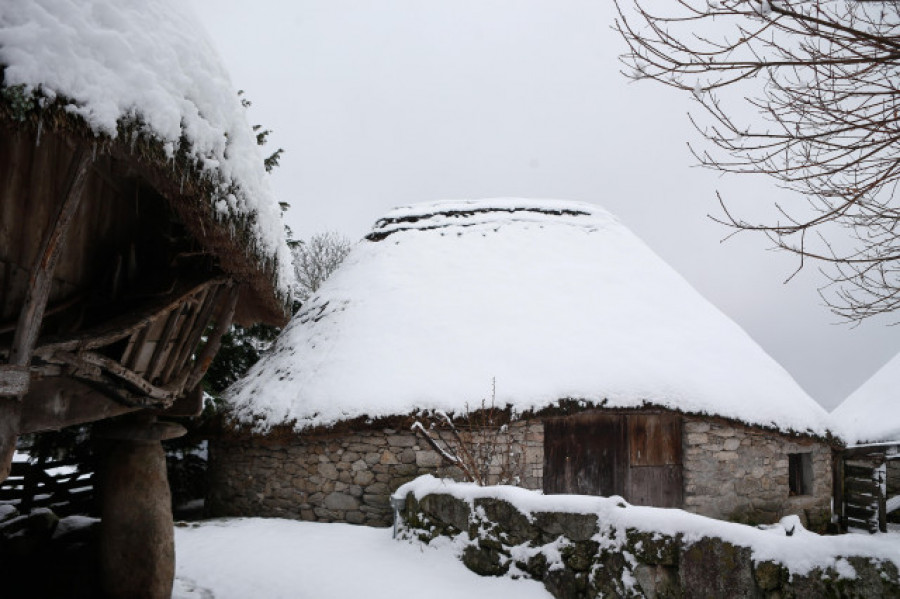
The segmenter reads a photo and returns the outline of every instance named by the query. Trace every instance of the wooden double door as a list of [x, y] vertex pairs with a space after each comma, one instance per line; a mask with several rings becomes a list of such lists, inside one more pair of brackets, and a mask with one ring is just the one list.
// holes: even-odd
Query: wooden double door
[[683, 498], [682, 453], [682, 421], [680, 415], [669, 413], [623, 413], [592, 412], [569, 417], [544, 420], [544, 493], [551, 494], [619, 495], [631, 504], [661, 507], [681, 507]]

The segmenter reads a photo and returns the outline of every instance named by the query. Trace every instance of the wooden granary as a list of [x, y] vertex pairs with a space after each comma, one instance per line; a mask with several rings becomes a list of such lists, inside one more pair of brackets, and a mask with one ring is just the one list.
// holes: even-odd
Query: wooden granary
[[174, 559], [171, 510], [161, 440], [179, 435], [182, 427], [165, 422], [167, 416], [198, 414], [203, 396], [198, 385], [232, 321], [282, 323], [286, 318], [289, 261], [279, 209], [266, 186], [263, 160], [237, 94], [188, 11], [176, 3], [32, 2], [6, 7], [0, 17], [0, 480], [8, 475], [17, 435], [128, 415], [102, 429], [113, 444], [106, 462], [102, 495], [101, 578], [105, 594], [115, 597], [167, 597], [171, 593]]

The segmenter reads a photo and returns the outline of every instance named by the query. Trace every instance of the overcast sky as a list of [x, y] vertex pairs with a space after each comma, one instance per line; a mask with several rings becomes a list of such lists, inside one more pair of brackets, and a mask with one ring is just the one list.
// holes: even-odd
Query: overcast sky
[[798, 265], [795, 257], [767, 250], [766, 240], [745, 234], [721, 243], [728, 232], [706, 216], [719, 213], [715, 191], [748, 214], [761, 214], [777, 200], [785, 204], [799, 201], [767, 179], [742, 176], [724, 178], [696, 167], [685, 143], [702, 141], [687, 120], [692, 98], [651, 83], [630, 83], [617, 71], [624, 44], [611, 29], [614, 7], [607, 0], [192, 0], [232, 75], [233, 82], [253, 103], [249, 118], [273, 130], [268, 147], [286, 150], [271, 182], [278, 197], [292, 205], [286, 219], [299, 238], [330, 229], [357, 240], [392, 206], [442, 199], [497, 197], [562, 198], [596, 203], [613, 212], [663, 258], [764, 347], [816, 399], [830, 410], [900, 350], [900, 331], [890, 318], [872, 320], [852, 329], [824, 308], [816, 289], [828, 281], [809, 266], [785, 286], [783, 282]]

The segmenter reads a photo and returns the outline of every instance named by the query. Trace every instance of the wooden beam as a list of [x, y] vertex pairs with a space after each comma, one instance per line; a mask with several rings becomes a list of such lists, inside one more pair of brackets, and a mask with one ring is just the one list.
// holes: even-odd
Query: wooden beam
[[223, 336], [227, 333], [231, 326], [235, 312], [239, 295], [239, 289], [237, 285], [232, 285], [225, 306], [220, 314], [214, 329], [210, 334], [204, 347], [196, 361], [193, 370], [187, 378], [184, 388], [193, 389], [200, 381], [206, 373], [220, 346]]
[[194, 295], [201, 293], [208, 288], [226, 281], [225, 277], [217, 277], [198, 282], [187, 283], [173, 291], [122, 316], [111, 320], [98, 327], [80, 333], [70, 337], [47, 339], [42, 339], [34, 354], [41, 356], [49, 356], [58, 351], [75, 351], [83, 349], [96, 349], [109, 345], [132, 335], [142, 327], [147, 326], [163, 314], [181, 306]]
[[[140, 408], [127, 406], [98, 391], [85, 383], [69, 377], [55, 377], [46, 379], [36, 379], [22, 402], [21, 419], [17, 424], [20, 434], [50, 430], [56, 430], [66, 427], [108, 418], [135, 411]], [[4, 421], [0, 416], [0, 427]], [[0, 399], [0, 407], [4, 400]]]
[[144, 394], [151, 398], [160, 400], [164, 403], [171, 403], [180, 393], [180, 389], [159, 387], [152, 384], [139, 374], [127, 368], [116, 361], [101, 354], [93, 352], [83, 352], [78, 354], [79, 358], [88, 364], [96, 366], [136, 388]]
[[51, 288], [56, 265], [65, 243], [65, 239], [79, 205], [89, 172], [90, 156], [83, 148], [75, 151], [71, 161], [65, 184], [65, 193], [62, 203], [43, 240], [37, 260], [31, 271], [25, 299], [20, 314], [9, 357], [9, 363], [14, 366], [29, 366], [33, 350], [40, 330]]

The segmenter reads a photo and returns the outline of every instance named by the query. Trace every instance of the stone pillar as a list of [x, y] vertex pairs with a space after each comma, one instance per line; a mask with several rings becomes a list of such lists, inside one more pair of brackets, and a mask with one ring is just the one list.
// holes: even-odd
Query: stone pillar
[[171, 595], [175, 566], [174, 533], [170, 491], [166, 471], [165, 454], [160, 441], [184, 434], [184, 427], [155, 421], [152, 417], [143, 416], [138, 419], [128, 419], [100, 432], [100, 436], [111, 440], [102, 472], [100, 546], [100, 580], [105, 596], [114, 599], [168, 599]]

